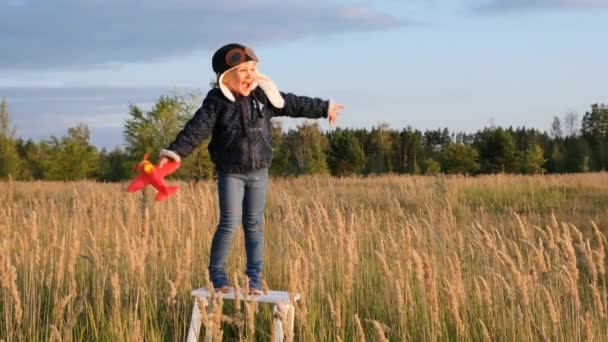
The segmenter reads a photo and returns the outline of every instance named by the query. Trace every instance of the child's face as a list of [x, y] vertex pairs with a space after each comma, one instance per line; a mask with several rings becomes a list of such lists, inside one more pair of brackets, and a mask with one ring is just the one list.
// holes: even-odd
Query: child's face
[[253, 83], [257, 80], [257, 63], [253, 61], [249, 61], [241, 64], [228, 72], [224, 77], [223, 81], [229, 89], [233, 94], [237, 94], [243, 96], [248, 96], [251, 92]]

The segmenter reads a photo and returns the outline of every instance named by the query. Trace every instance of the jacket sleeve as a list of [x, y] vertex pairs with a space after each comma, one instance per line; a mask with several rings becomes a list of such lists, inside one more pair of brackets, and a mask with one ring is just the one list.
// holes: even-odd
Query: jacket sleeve
[[174, 141], [165, 149], [161, 150], [160, 157], [169, 157], [179, 162], [186, 157], [206, 139], [211, 133], [215, 124], [217, 116], [217, 104], [208, 97], [203, 102], [202, 106], [198, 109], [192, 118], [188, 121], [184, 127], [178, 134]]
[[284, 100], [284, 104], [283, 108], [275, 108], [274, 116], [286, 116], [296, 118], [309, 118], [313, 119], [322, 118], [326, 118], [328, 115], [329, 101], [323, 100], [318, 98], [314, 98], [303, 96], [298, 96], [291, 93], [284, 93], [280, 93]]

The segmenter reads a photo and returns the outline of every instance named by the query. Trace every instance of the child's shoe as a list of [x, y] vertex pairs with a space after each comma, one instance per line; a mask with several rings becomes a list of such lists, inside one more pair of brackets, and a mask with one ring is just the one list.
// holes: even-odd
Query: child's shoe
[[253, 295], [256, 296], [264, 294], [261, 278], [260, 276], [257, 276], [253, 277], [249, 277], [249, 281], [248, 285], [249, 285], [248, 291], [249, 295]]
[[226, 275], [223, 269], [215, 270], [211, 270], [210, 268], [210, 276], [212, 284], [216, 292], [219, 292], [226, 293], [230, 291], [230, 284]]
[[218, 288], [218, 287], [215, 288], [215, 292], [218, 293], [222, 293], [226, 294], [226, 293], [230, 292], [230, 286], [226, 285], [223, 286]]
[[251, 288], [250, 286], [248, 294], [252, 296], [259, 296], [264, 294], [263, 290], [261, 289]]

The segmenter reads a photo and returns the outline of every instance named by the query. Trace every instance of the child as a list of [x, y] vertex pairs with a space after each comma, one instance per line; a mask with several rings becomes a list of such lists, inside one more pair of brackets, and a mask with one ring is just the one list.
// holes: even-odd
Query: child
[[258, 58], [251, 49], [239, 44], [228, 44], [216, 51], [212, 58], [212, 67], [217, 76], [218, 87], [209, 91], [201, 106], [169, 146], [160, 152], [160, 166], [170, 159], [178, 161], [187, 156], [211, 134], [211, 140], [208, 146], [209, 152], [218, 174], [218, 188], [220, 212], [220, 220], [212, 241], [209, 266], [209, 274], [215, 289], [224, 292], [229, 291], [229, 282], [225, 270], [225, 264], [234, 233], [241, 222], [244, 230], [247, 264], [246, 273], [249, 279], [249, 293], [257, 295], [262, 292], [262, 279], [264, 236], [262, 223], [268, 184], [268, 171], [272, 158], [271, 116], [318, 118], [325, 117], [333, 124], [343, 106], [327, 101], [280, 92], [270, 79], [257, 71]]

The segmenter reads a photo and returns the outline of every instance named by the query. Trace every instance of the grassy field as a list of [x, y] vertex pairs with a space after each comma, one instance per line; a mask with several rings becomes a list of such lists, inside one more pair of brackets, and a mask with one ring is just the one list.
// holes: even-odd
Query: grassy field
[[[469, 341], [608, 340], [606, 255], [608, 220], [608, 173], [593, 174], [556, 176], [410, 177], [345, 178], [311, 177], [272, 180], [265, 219], [266, 248], [264, 277], [270, 288], [301, 292], [302, 300], [297, 303], [294, 341], [445, 341]], [[0, 182], [0, 340], [11, 341], [123, 341], [179, 341], [185, 338], [190, 318], [192, 289], [208, 285], [206, 269], [210, 243], [218, 218], [215, 183], [181, 184], [180, 193], [163, 203], [153, 203], [151, 190], [146, 196], [125, 193], [126, 184]], [[272, 329], [271, 306], [227, 303], [223, 309], [221, 332], [225, 340], [269, 340]], [[243, 285], [245, 257], [242, 232], [237, 234], [227, 267], [235, 283]]]

